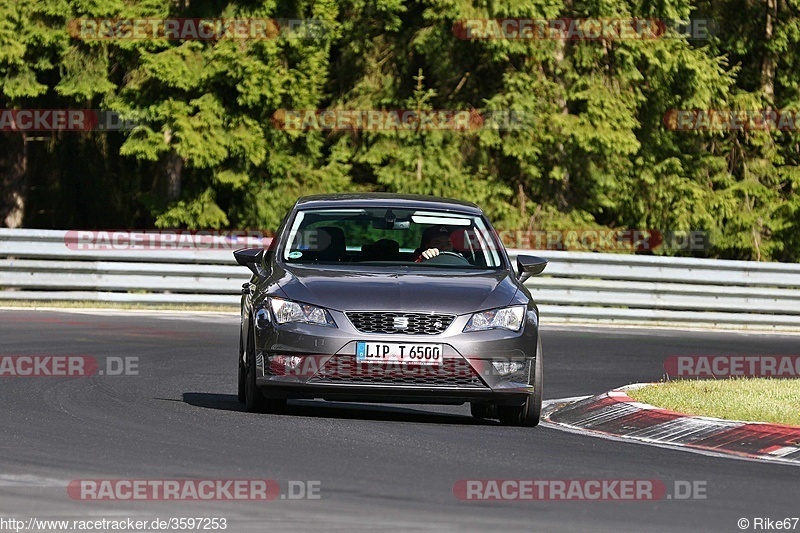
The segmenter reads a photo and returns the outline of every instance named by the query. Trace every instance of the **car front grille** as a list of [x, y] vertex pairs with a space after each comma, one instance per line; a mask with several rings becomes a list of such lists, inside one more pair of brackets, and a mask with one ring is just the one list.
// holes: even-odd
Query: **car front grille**
[[461, 357], [445, 359], [441, 365], [435, 367], [431, 366], [405, 363], [359, 363], [354, 356], [334, 356], [329, 359], [316, 375], [310, 379], [308, 383], [387, 385], [471, 388], [486, 388], [486, 386], [468, 362]]
[[434, 335], [444, 332], [455, 319], [454, 315], [422, 313], [384, 312], [346, 312], [347, 317], [358, 331], [365, 333], [390, 334], [430, 335]]

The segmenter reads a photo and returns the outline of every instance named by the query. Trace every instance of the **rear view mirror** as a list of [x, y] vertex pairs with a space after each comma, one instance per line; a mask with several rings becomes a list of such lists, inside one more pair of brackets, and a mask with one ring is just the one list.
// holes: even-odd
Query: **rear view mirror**
[[406, 220], [399, 220], [387, 221], [383, 219], [374, 219], [372, 222], [372, 228], [379, 230], [406, 230], [410, 228], [410, 221]]
[[372, 221], [372, 225], [373, 229], [382, 230], [405, 230], [410, 228], [410, 220], [406, 219], [398, 219], [396, 214], [391, 209], [387, 209], [382, 218], [374, 218]]
[[546, 259], [536, 256], [522, 255], [517, 255], [518, 279], [523, 282], [532, 276], [541, 274], [547, 266], [548, 262]]

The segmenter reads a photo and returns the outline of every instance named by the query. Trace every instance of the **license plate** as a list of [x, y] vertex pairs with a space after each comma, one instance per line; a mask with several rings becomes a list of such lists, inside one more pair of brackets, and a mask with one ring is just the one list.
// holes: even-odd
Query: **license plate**
[[427, 365], [439, 365], [442, 361], [442, 344], [394, 343], [365, 342], [357, 342], [357, 362], [397, 362]]

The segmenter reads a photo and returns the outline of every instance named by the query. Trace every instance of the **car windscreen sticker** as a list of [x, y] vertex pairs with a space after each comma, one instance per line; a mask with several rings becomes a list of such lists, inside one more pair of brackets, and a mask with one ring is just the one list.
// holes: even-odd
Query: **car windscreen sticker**
[[288, 256], [291, 259], [298, 259], [302, 257], [303, 255], [304, 254], [300, 251], [293, 251], [289, 253]]

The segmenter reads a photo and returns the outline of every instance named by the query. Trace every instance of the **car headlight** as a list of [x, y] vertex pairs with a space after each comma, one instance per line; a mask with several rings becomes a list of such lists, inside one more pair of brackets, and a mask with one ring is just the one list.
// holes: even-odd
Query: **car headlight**
[[275, 298], [270, 298], [269, 301], [275, 320], [278, 324], [291, 323], [306, 323], [325, 326], [336, 327], [335, 323], [326, 309], [312, 305], [299, 303], [293, 301]]
[[480, 331], [494, 329], [505, 329], [511, 331], [519, 331], [523, 324], [523, 319], [526, 310], [526, 306], [515, 306], [504, 308], [491, 310], [473, 314], [464, 329], [463, 332]]

